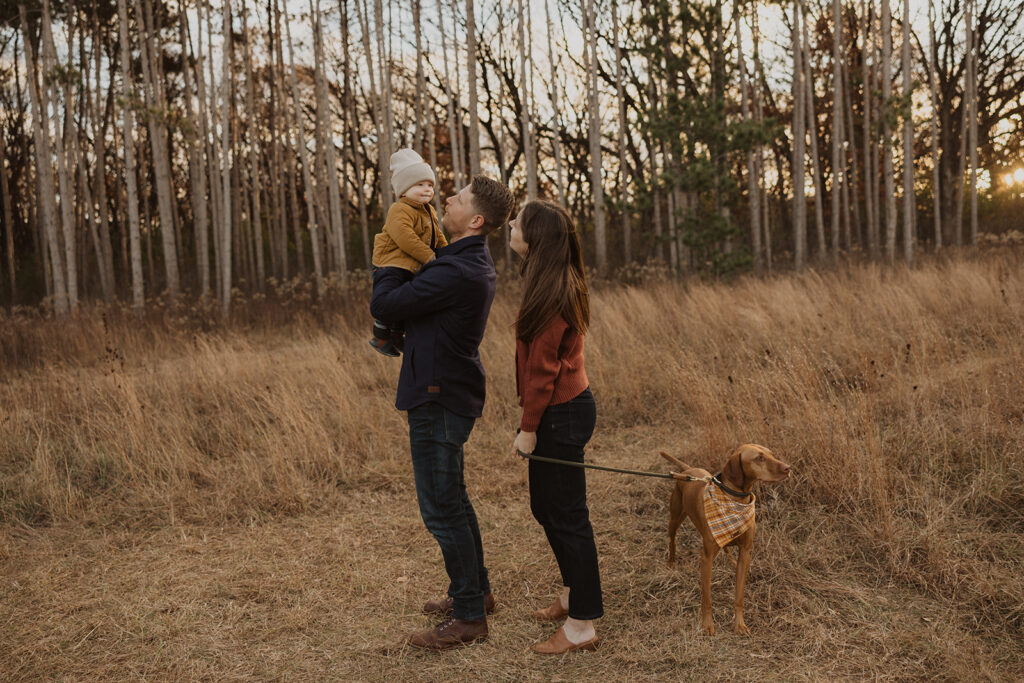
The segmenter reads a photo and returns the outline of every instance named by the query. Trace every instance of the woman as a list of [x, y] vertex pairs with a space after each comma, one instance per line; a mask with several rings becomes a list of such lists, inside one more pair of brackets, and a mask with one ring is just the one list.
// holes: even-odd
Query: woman
[[[584, 369], [583, 344], [589, 321], [589, 297], [578, 236], [572, 220], [564, 209], [548, 201], [531, 201], [510, 224], [510, 247], [522, 258], [523, 296], [516, 324], [516, 379], [523, 414], [514, 444], [516, 451], [580, 464], [596, 422], [596, 407]], [[530, 460], [529, 469], [531, 511], [544, 530], [559, 567], [565, 589], [550, 607], [533, 612], [535, 618], [552, 621], [567, 617], [561, 628], [548, 640], [533, 646], [538, 653], [557, 654], [581, 649], [592, 650], [599, 644], [592, 621], [604, 615], [596, 549], [586, 501], [586, 479], [582, 468]]]

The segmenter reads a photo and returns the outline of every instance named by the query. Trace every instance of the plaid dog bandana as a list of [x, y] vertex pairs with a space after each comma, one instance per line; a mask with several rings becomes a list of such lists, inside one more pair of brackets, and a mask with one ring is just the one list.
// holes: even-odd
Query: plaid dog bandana
[[723, 547], [744, 532], [754, 524], [755, 516], [755, 497], [751, 494], [750, 503], [741, 503], [722, 492], [716, 485], [709, 483], [704, 490], [703, 501], [706, 518], [709, 528], [719, 547]]

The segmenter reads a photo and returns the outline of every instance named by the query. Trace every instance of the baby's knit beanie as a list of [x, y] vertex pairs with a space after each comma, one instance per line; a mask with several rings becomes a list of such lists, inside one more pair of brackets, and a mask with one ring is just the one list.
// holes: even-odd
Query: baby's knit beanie
[[401, 197], [410, 187], [424, 180], [428, 180], [436, 184], [436, 178], [434, 172], [415, 150], [408, 148], [397, 150], [390, 158], [390, 168], [392, 175], [391, 181], [396, 197]]

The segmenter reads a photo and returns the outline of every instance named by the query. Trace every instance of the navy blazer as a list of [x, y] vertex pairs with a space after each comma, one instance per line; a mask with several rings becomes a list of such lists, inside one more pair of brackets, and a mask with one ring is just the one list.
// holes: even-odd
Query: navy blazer
[[399, 269], [385, 268], [375, 270], [370, 310], [374, 319], [403, 320], [405, 324], [405, 344], [395, 405], [400, 410], [409, 410], [428, 402], [436, 402], [458, 415], [477, 418], [481, 416], [485, 399], [485, 372], [480, 359], [479, 351], [496, 288], [495, 270], [484, 236], [472, 235], [437, 250], [435, 259], [426, 263], [413, 279], [403, 284]]

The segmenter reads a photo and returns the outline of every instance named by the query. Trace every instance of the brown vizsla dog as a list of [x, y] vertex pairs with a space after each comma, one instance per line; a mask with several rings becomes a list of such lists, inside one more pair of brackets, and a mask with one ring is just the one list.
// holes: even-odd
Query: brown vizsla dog
[[672, 472], [677, 481], [672, 493], [670, 507], [668, 566], [675, 566], [676, 548], [676, 534], [685, 513], [700, 534], [703, 542], [700, 573], [702, 594], [701, 611], [701, 628], [705, 634], [712, 635], [715, 630], [712, 614], [710, 592], [712, 562], [721, 549], [715, 534], [729, 533], [722, 526], [728, 526], [729, 520], [723, 520], [715, 512], [710, 527], [705, 507], [705, 488], [709, 486], [717, 488], [709, 493], [741, 509], [749, 506], [744, 530], [721, 547], [738, 546], [733, 632], [737, 634], [750, 635], [743, 617], [743, 601], [745, 582], [750, 562], [750, 553], [756, 529], [753, 514], [754, 498], [751, 489], [756, 481], [777, 482], [789, 478], [790, 466], [775, 458], [767, 448], [752, 443], [738, 447], [727, 460], [718, 478], [721, 485], [707, 481], [710, 475], [706, 470], [690, 466], [662, 451], [662, 456], [680, 468], [681, 472]]

